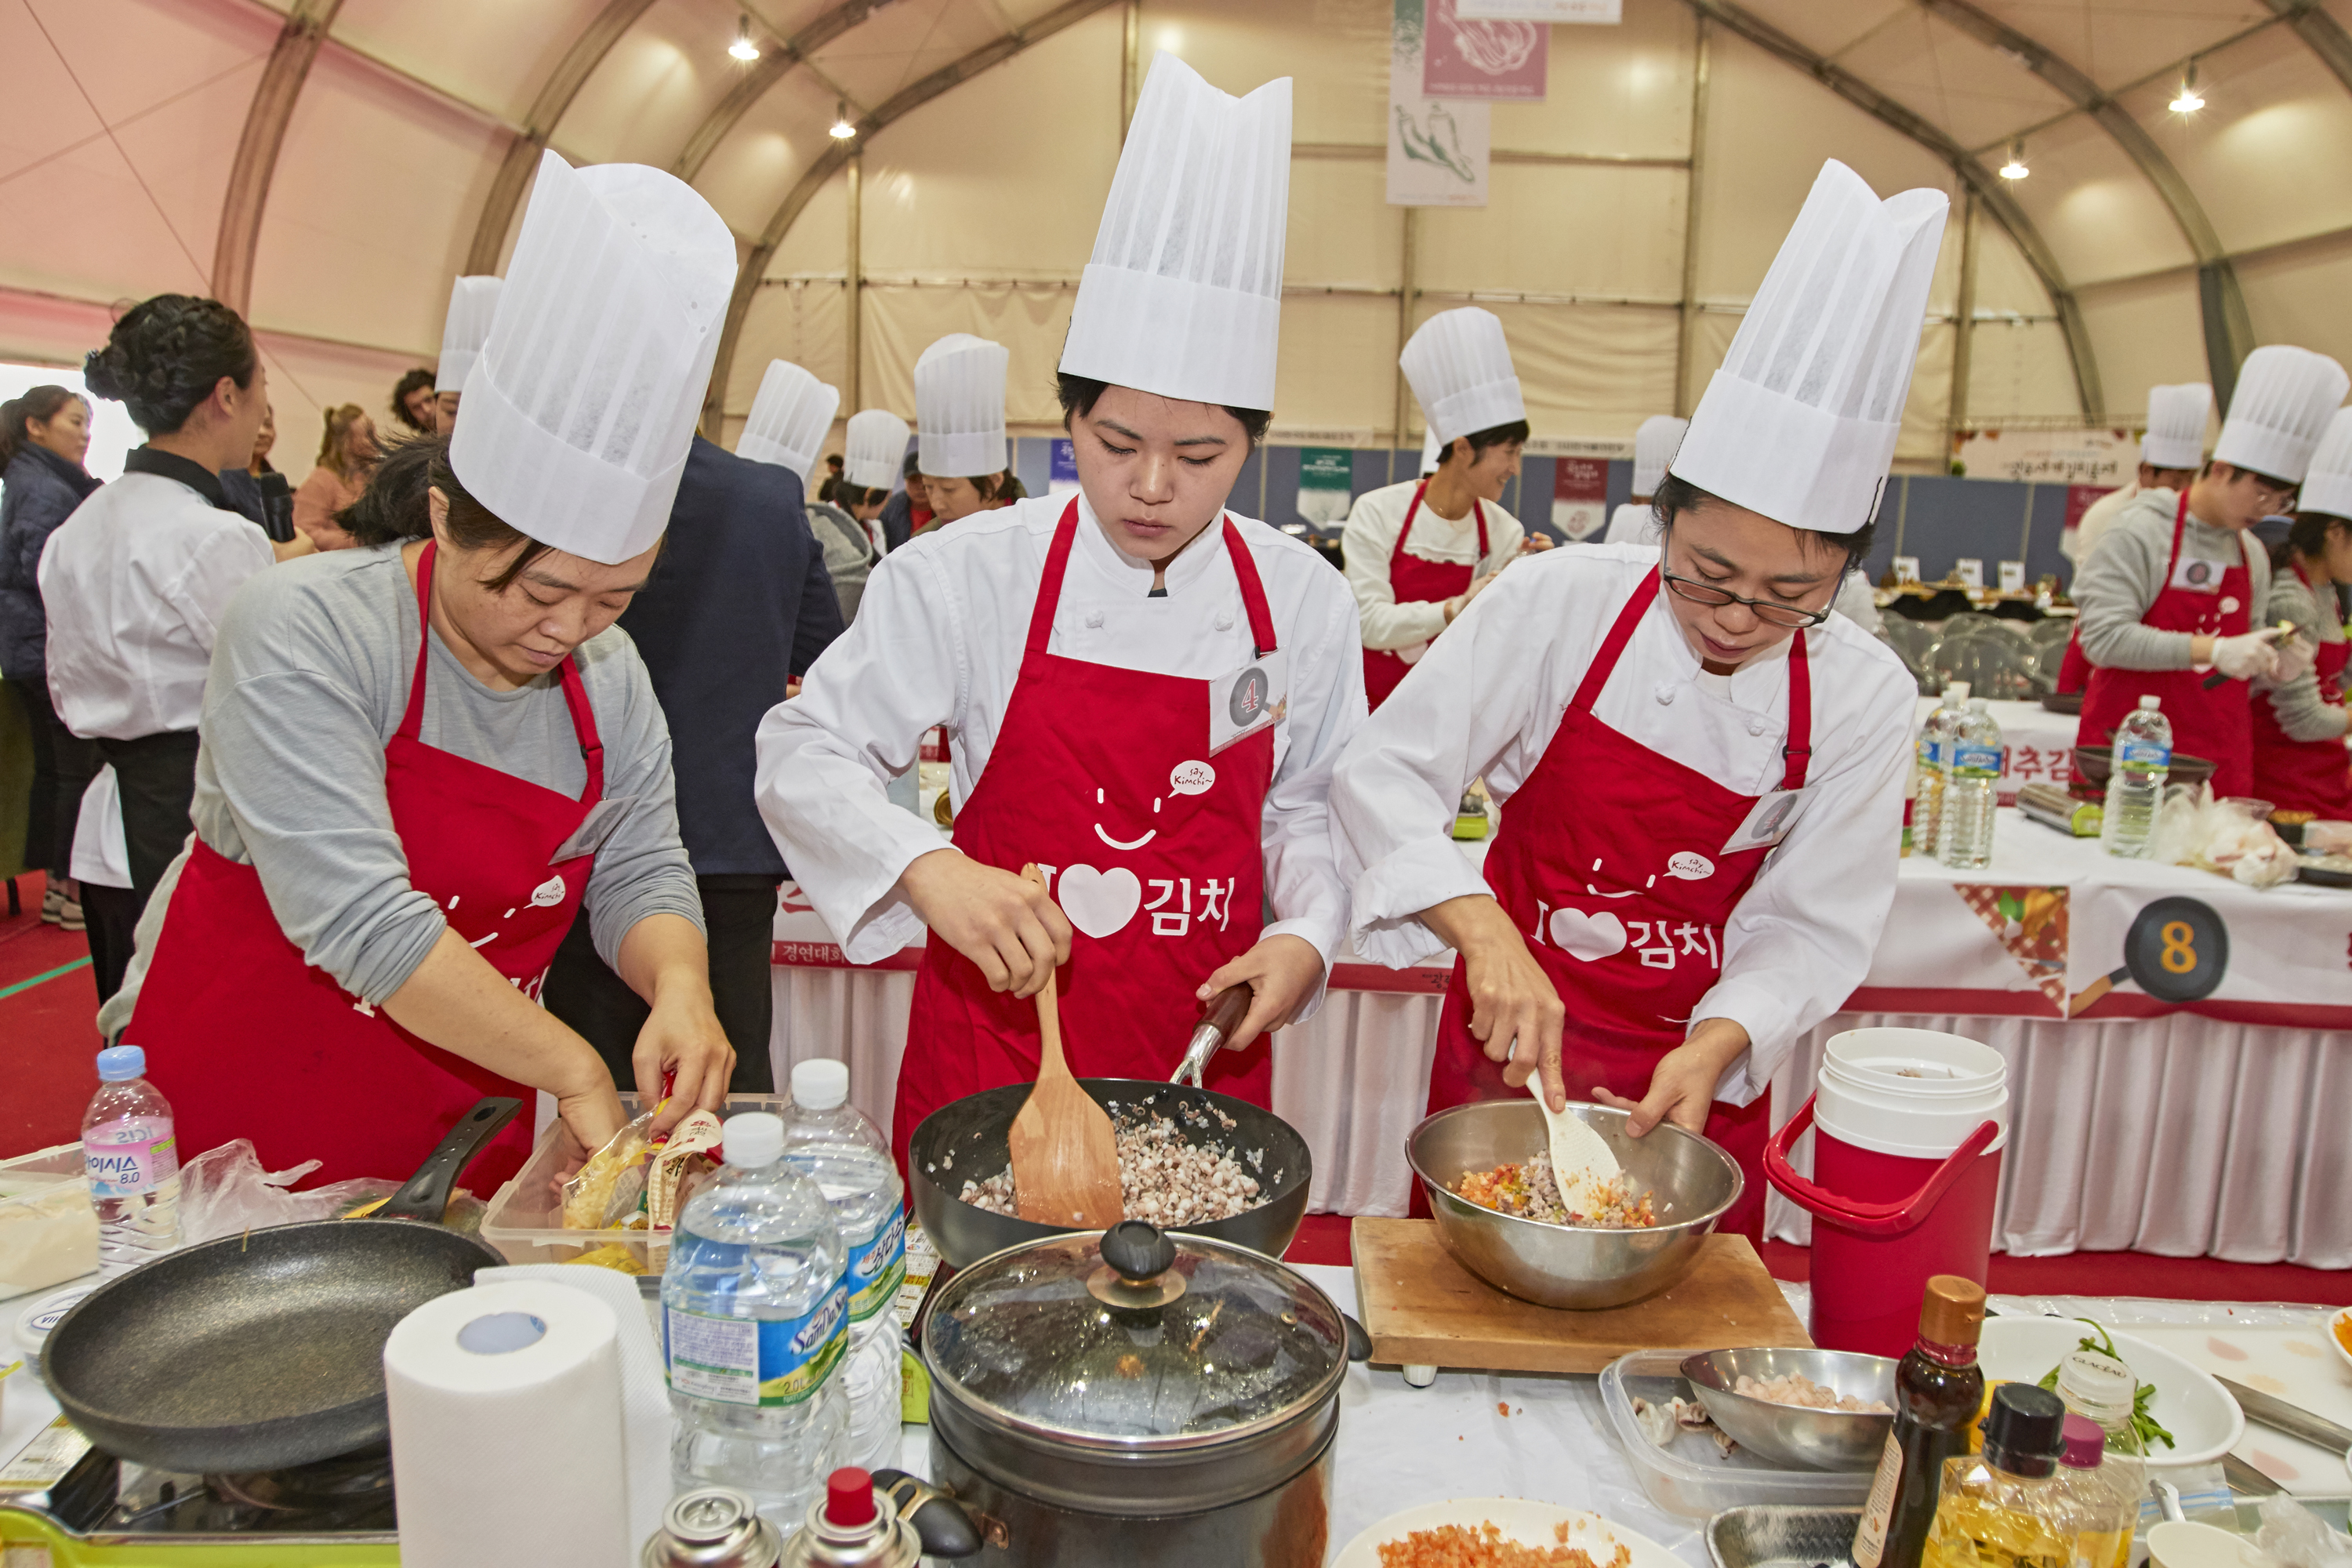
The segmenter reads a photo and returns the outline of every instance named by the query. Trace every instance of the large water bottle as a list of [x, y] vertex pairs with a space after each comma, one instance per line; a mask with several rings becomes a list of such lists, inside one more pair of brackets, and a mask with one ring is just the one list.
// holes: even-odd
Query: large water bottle
[[1932, 857], [1937, 853], [1948, 760], [1947, 752], [1969, 698], [1969, 683], [1962, 681], [1948, 682], [1940, 701], [1923, 722], [1916, 742], [1917, 783], [1913, 805], [1911, 844], [1914, 851]]
[[2142, 695], [2137, 709], [2126, 715], [2114, 735], [2100, 834], [2101, 847], [2109, 854], [2123, 858], [2146, 858], [2167, 782], [2172, 750], [2171, 728], [2156, 695]]
[[675, 1230], [663, 1284], [664, 1346], [675, 1425], [671, 1471], [677, 1489], [725, 1485], [751, 1496], [760, 1512], [787, 1534], [799, 1527], [829, 1473], [843, 1462], [847, 1414], [836, 1369], [846, 1350], [847, 1300], [842, 1283], [845, 1252], [832, 1209], [816, 1185], [783, 1163], [784, 1122], [773, 1113], [755, 1112], [730, 1117], [724, 1127], [724, 1166], [715, 1183], [689, 1201]]
[[1997, 722], [1989, 712], [1986, 700], [1971, 698], [1949, 743], [1937, 856], [1946, 866], [1961, 869], [1979, 869], [1989, 864], [1992, 849], [1998, 787], [2003, 763], [2003, 738]]
[[902, 1335], [895, 1303], [906, 1269], [904, 1192], [886, 1140], [877, 1127], [848, 1102], [849, 1073], [845, 1062], [813, 1058], [794, 1065], [789, 1080], [793, 1108], [786, 1123], [784, 1161], [816, 1184], [834, 1210], [847, 1257], [844, 1282], [848, 1294], [851, 1345], [842, 1375], [849, 1413], [849, 1439], [844, 1463], [871, 1469], [898, 1468], [902, 1433]]
[[181, 1186], [173, 1112], [163, 1095], [144, 1077], [144, 1050], [137, 1046], [117, 1046], [96, 1054], [100, 1086], [90, 1101], [81, 1125], [86, 1173], [100, 1226], [99, 1268], [101, 1279], [111, 1279], [179, 1246], [181, 1236], [177, 1206]]

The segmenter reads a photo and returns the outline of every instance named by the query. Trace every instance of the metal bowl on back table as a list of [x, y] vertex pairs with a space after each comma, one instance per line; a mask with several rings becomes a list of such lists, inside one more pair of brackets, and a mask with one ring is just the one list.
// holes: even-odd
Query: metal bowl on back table
[[1664, 1122], [1639, 1140], [1624, 1131], [1628, 1112], [1574, 1101], [1568, 1110], [1591, 1126], [1616, 1154], [1635, 1194], [1651, 1194], [1658, 1221], [1654, 1226], [1625, 1229], [1558, 1225], [1510, 1215], [1470, 1203], [1450, 1189], [1465, 1174], [1526, 1161], [1549, 1146], [1542, 1110], [1531, 1098], [1516, 1098], [1456, 1106], [1426, 1118], [1407, 1138], [1407, 1157], [1423, 1186], [1443, 1245], [1466, 1269], [1507, 1294], [1549, 1307], [1591, 1310], [1623, 1305], [1668, 1289], [1696, 1264], [1703, 1239], [1738, 1199], [1745, 1181], [1733, 1157], [1709, 1140]]
[[[1697, 1399], [1726, 1434], [1763, 1458], [1792, 1468], [1814, 1470], [1865, 1470], [1877, 1464], [1893, 1426], [1895, 1360], [1855, 1352], [1790, 1348], [1723, 1349], [1686, 1357], [1680, 1368]], [[1763, 1380], [1797, 1373], [1841, 1396], [1882, 1402], [1890, 1407], [1887, 1414], [1839, 1411], [1781, 1404], [1738, 1393], [1735, 1385], [1742, 1375]]]

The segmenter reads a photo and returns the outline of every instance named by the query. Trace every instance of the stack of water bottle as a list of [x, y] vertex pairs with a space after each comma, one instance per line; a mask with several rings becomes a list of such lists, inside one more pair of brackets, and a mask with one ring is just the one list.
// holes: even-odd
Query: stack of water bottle
[[1924, 721], [1917, 742], [1917, 781], [1912, 813], [1912, 846], [1954, 868], [1972, 869], [1985, 867], [1991, 858], [1998, 786], [2003, 765], [2004, 745], [2001, 731], [1989, 710], [1986, 700], [1971, 698], [1968, 682], [1948, 682], [1940, 703]]
[[847, 1101], [848, 1070], [841, 1061], [813, 1060], [793, 1068], [789, 1115], [746, 1112], [725, 1121], [722, 1173], [688, 1205], [677, 1227], [663, 1283], [664, 1336], [674, 1416], [673, 1479], [681, 1489], [719, 1484], [747, 1493], [786, 1534], [798, 1527], [836, 1467], [895, 1468], [900, 1434], [900, 1332], [894, 1305], [905, 1264], [904, 1193], [883, 1135]]

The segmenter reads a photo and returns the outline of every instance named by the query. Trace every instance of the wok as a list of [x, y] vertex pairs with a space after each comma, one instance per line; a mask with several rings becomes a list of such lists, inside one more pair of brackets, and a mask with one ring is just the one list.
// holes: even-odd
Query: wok
[[[1080, 1086], [1116, 1117], [1121, 1110], [1143, 1105], [1171, 1118], [1185, 1143], [1219, 1145], [1230, 1151], [1260, 1183], [1265, 1204], [1231, 1218], [1166, 1228], [1234, 1243], [1278, 1259], [1295, 1236], [1307, 1206], [1312, 1159], [1304, 1138], [1271, 1112], [1234, 1097], [1185, 1086], [1148, 1080], [1080, 1079]], [[957, 1195], [967, 1180], [985, 1179], [1008, 1166], [1008, 1130], [1033, 1086], [1021, 1082], [963, 1098], [932, 1113], [917, 1127], [909, 1144], [907, 1176], [916, 1218], [950, 1268], [961, 1268], [1003, 1248], [1075, 1231], [997, 1215], [964, 1203]], [[1236, 1124], [1229, 1129], [1213, 1115], [1202, 1126], [1178, 1113], [1180, 1109], [1220, 1110]], [[1253, 1166], [1249, 1157], [1262, 1150], [1264, 1158]]]
[[521, 1107], [516, 1099], [484, 1099], [467, 1112], [424, 1164], [371, 1218], [304, 1222], [227, 1236], [170, 1253], [102, 1285], [59, 1321], [44, 1346], [43, 1375], [63, 1412], [103, 1451], [163, 1470], [210, 1474], [263, 1471], [327, 1458], [389, 1439], [383, 1352], [394, 1326], [422, 1303], [470, 1285], [477, 1269], [505, 1262], [496, 1248], [438, 1224], [458, 1174]]

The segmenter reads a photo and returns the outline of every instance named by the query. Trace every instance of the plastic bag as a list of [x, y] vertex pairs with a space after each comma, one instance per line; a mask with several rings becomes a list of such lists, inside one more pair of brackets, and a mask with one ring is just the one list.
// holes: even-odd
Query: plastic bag
[[644, 1210], [649, 1161], [656, 1149], [649, 1136], [659, 1105], [631, 1121], [562, 1184], [562, 1227], [593, 1230], [621, 1227]]
[[[179, 1211], [184, 1245], [242, 1232], [293, 1223], [339, 1217], [385, 1200], [397, 1191], [406, 1178], [356, 1178], [301, 1192], [288, 1190], [322, 1163], [315, 1159], [279, 1172], [263, 1172], [251, 1141], [240, 1138], [199, 1154], [183, 1166]], [[486, 1205], [462, 1188], [452, 1195], [442, 1222], [467, 1233], [478, 1231]]]
[[2352, 1541], [2335, 1531], [2292, 1498], [2276, 1496], [2263, 1498], [2258, 1506], [2262, 1523], [2252, 1538], [2254, 1544], [2286, 1568], [2352, 1568]]
[[2293, 850], [2266, 821], [2256, 821], [2239, 809], [2215, 798], [2210, 784], [2168, 790], [2151, 838], [2149, 858], [2204, 869], [2259, 889], [2278, 885], [2294, 879], [2298, 863]]

